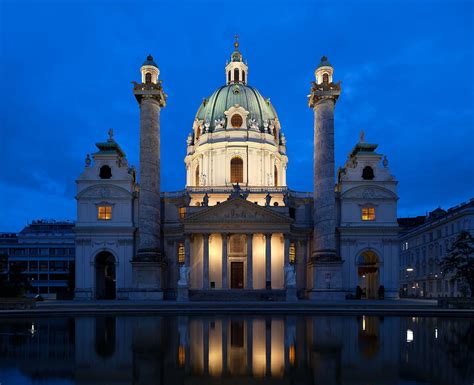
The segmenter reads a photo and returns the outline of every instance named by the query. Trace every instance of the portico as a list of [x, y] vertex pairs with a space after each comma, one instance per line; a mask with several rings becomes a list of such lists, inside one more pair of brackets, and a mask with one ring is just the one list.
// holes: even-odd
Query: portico
[[185, 266], [190, 270], [189, 288], [195, 290], [233, 290], [244, 289], [248, 290], [279, 289], [285, 289], [285, 279], [284, 266], [289, 260], [289, 238], [291, 219], [262, 206], [249, 202], [239, 197], [202, 210], [189, 216], [183, 220], [185, 236]]

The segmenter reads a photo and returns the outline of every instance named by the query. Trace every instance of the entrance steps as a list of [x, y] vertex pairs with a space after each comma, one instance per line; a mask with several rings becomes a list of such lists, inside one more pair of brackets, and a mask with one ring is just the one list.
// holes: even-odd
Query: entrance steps
[[266, 290], [264, 289], [260, 290], [232, 289], [227, 290], [217, 289], [210, 289], [208, 290], [189, 290], [189, 300], [192, 301], [265, 301], [285, 301], [286, 297], [286, 290]]

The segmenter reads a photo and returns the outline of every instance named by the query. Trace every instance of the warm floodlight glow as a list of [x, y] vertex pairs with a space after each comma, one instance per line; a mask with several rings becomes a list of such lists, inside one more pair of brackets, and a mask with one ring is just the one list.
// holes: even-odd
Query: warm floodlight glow
[[365, 316], [363, 316], [362, 321], [362, 328], [364, 332], [366, 329], [366, 320]]
[[407, 329], [407, 335], [406, 337], [407, 343], [411, 343], [413, 341], [414, 337], [413, 331], [411, 329]]
[[411, 267], [409, 267], [405, 270], [408, 272], [412, 272], [415, 270]]
[[182, 345], [180, 345], [178, 349], [178, 362], [181, 367], [185, 365], [185, 347]]

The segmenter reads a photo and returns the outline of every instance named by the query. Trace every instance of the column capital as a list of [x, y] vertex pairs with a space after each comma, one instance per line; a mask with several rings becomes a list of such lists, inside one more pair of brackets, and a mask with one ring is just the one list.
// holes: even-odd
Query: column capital
[[166, 106], [167, 95], [163, 91], [162, 85], [160, 80], [158, 83], [138, 83], [134, 82], [133, 92], [137, 100], [140, 105], [144, 102], [149, 101], [158, 103], [159, 107], [161, 108]]
[[308, 105], [311, 108], [316, 108], [318, 104], [324, 101], [331, 101], [335, 104], [337, 100], [340, 95], [341, 91], [340, 81], [336, 83], [325, 83], [317, 84], [316, 82], [312, 82], [311, 93], [309, 96]]

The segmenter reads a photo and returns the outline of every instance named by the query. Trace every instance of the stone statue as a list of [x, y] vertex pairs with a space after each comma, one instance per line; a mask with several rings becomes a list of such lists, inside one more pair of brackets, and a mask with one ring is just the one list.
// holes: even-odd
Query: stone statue
[[203, 206], [207, 207], [209, 203], [209, 197], [207, 193], [208, 192], [206, 192], [203, 198], [202, 205]]
[[222, 129], [224, 128], [225, 120], [226, 119], [221, 118], [219, 119], [217, 119], [214, 121], [215, 125], [215, 129]]
[[296, 285], [296, 276], [295, 269], [294, 265], [288, 264], [285, 267], [284, 272], [285, 270], [285, 287], [295, 287]]
[[240, 186], [238, 182], [237, 184], [233, 185], [233, 190], [230, 195], [229, 198], [229, 199], [233, 199], [236, 198], [241, 197], [241, 191], [242, 191]]
[[361, 130], [360, 133], [360, 138], [359, 142], [365, 142], [364, 135], [365, 137], [365, 134], [363, 130]]
[[387, 168], [389, 164], [387, 157], [388, 156], [384, 156], [383, 162], [382, 162], [384, 167]]
[[247, 200], [248, 197], [250, 192], [251, 191], [247, 190], [241, 194], [241, 197], [246, 200]]
[[268, 121], [264, 121], [263, 124], [264, 128], [264, 132], [268, 132], [268, 125], [269, 127]]
[[91, 161], [90, 154], [87, 154], [85, 161], [85, 167], [90, 167], [91, 163]]
[[187, 146], [190, 146], [192, 142], [193, 138], [193, 135], [191, 134], [189, 134], [187, 138], [187, 142], [186, 140]]
[[270, 194], [271, 193], [267, 193], [266, 197], [265, 198], [265, 206], [268, 206], [266, 207], [270, 206], [270, 204], [272, 197]]
[[249, 125], [251, 129], [258, 130], [259, 126], [258, 128], [258, 123], [256, 119], [255, 118], [251, 118], [250, 120], [249, 118]]
[[179, 269], [180, 277], [178, 281], [178, 285], [183, 286], [188, 286], [189, 282], [189, 278], [190, 268], [184, 265], [181, 265]]
[[289, 206], [290, 201], [289, 198], [289, 194], [287, 190], [283, 196], [283, 201], [285, 206]]
[[189, 191], [186, 191], [185, 194], [184, 198], [185, 200], [185, 206], [189, 206], [191, 202], [192, 199], [190, 193], [189, 195]]
[[108, 141], [110, 142], [114, 141], [113, 137], [114, 133], [112, 128], [111, 127], [108, 131], [108, 135], [109, 135]]
[[209, 132], [210, 124], [210, 122], [206, 121], [204, 125], [205, 129], [206, 130], [202, 132]]

